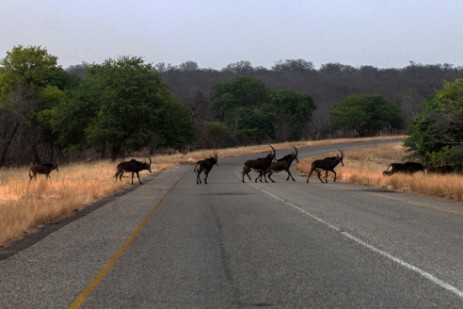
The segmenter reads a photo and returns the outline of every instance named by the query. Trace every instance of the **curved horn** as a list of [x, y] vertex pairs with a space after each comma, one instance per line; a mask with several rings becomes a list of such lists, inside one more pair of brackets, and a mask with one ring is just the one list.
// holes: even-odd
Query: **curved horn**
[[149, 162], [149, 166], [151, 166], [152, 162], [151, 158], [152, 157], [148, 156]]
[[273, 157], [276, 157], [276, 152], [274, 148], [269, 144], [270, 148], [271, 147], [273, 151]]
[[295, 147], [293, 146], [291, 147], [295, 149], [295, 154], [297, 157], [298, 153], [298, 149]]
[[341, 154], [342, 159], [344, 155], [344, 152], [339, 148], [337, 148]]

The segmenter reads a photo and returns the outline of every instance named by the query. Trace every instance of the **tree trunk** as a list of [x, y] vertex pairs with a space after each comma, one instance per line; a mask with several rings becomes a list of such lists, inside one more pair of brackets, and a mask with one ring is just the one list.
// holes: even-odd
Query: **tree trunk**
[[0, 157], [0, 169], [4, 166], [5, 162], [5, 159], [9, 146], [10, 145], [19, 126], [19, 122], [17, 122], [11, 134], [7, 140], [6, 142], [3, 150]]
[[41, 162], [38, 152], [37, 146], [35, 143], [32, 147], [32, 151], [34, 156], [34, 162], [32, 163], [38, 164], [42, 163]]

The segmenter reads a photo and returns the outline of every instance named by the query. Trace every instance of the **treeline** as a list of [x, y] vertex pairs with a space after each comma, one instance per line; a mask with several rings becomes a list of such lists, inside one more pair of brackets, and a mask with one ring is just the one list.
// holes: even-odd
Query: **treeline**
[[101, 64], [80, 64], [64, 69], [57, 65], [57, 57], [49, 54], [45, 48], [15, 46], [0, 63], [0, 166], [24, 164], [40, 161], [65, 161], [104, 158], [118, 159], [137, 151], [148, 153], [173, 150], [187, 151], [199, 147], [220, 147], [267, 142], [349, 136], [360, 136], [403, 132], [421, 111], [421, 105], [442, 88], [444, 81], [451, 82], [463, 75], [463, 68], [447, 64], [425, 65], [413, 63], [403, 69], [380, 69], [370, 66], [354, 67], [337, 63], [324, 64], [317, 70], [311, 62], [300, 59], [279, 61], [272, 68], [254, 67], [247, 60], [231, 64], [220, 70], [200, 68], [194, 61], [188, 61], [177, 66], [161, 63], [155, 65], [147, 64], [139, 57], [122, 57], [116, 60], [110, 58]]
[[190, 61], [177, 66], [167, 65], [162, 63], [155, 66], [160, 72], [164, 82], [176, 99], [196, 111], [196, 122], [201, 118], [212, 119], [210, 95], [212, 90], [212, 86], [220, 82], [229, 82], [240, 76], [252, 77], [262, 81], [267, 88], [278, 91], [289, 90], [309, 95], [313, 98], [316, 107], [306, 135], [313, 139], [342, 135], [351, 132], [333, 132], [330, 116], [330, 109], [347, 97], [355, 95], [368, 94], [379, 95], [398, 106], [403, 116], [406, 127], [410, 120], [420, 112], [421, 104], [442, 87], [444, 81], [451, 81], [463, 76], [463, 67], [456, 67], [450, 64], [423, 65], [412, 62], [406, 67], [382, 69], [371, 66], [354, 67], [338, 63], [322, 64], [317, 70], [311, 62], [300, 59], [279, 61], [270, 69], [259, 67], [253, 67], [250, 62], [246, 61], [231, 64], [220, 70], [202, 69], [194, 62]]

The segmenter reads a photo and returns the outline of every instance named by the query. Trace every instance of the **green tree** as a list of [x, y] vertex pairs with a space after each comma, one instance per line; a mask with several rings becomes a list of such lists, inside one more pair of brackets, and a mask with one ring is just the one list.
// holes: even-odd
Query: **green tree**
[[225, 82], [217, 84], [212, 87], [211, 98], [212, 109], [218, 120], [222, 121], [229, 127], [233, 129], [236, 136], [240, 135], [242, 130], [254, 132], [254, 142], [264, 139], [273, 138], [274, 132], [272, 123], [273, 119], [266, 111], [264, 107], [271, 103], [271, 96], [269, 91], [262, 82], [254, 78], [244, 77], [240, 77], [230, 82]]
[[310, 122], [312, 115], [316, 108], [316, 106], [312, 97], [308, 95], [298, 93], [294, 91], [275, 91], [271, 93], [273, 111], [277, 120], [277, 130], [280, 140], [297, 140], [303, 138], [306, 126]]
[[405, 145], [414, 155], [426, 162], [437, 165], [442, 164], [450, 164], [461, 169], [463, 164], [463, 78], [459, 78], [452, 82], [444, 82], [442, 90], [438, 91], [429, 99], [423, 105], [422, 112], [413, 119], [409, 128], [409, 133], [410, 137], [406, 140]]
[[[66, 102], [59, 109], [61, 117], [71, 120], [68, 124], [57, 117], [55, 129], [60, 132], [64, 132], [59, 140], [71, 147], [83, 146], [80, 142], [72, 144], [70, 137], [77, 132], [78, 140], [85, 140], [88, 146], [94, 146], [101, 150], [103, 157], [107, 151], [114, 160], [120, 155], [146, 147], [154, 148], [164, 146], [180, 148], [193, 141], [194, 135], [193, 122], [189, 113], [175, 102], [162, 82], [159, 74], [154, 70], [150, 64], [145, 64], [140, 57], [122, 57], [118, 60], [108, 59], [102, 64], [95, 64], [89, 67], [87, 76], [75, 98]], [[80, 129], [77, 121], [72, 121], [73, 116], [82, 119]]]
[[361, 95], [349, 96], [340, 103], [332, 107], [330, 111], [330, 116], [334, 130], [342, 130], [346, 132], [352, 132], [361, 136], [369, 136], [374, 135], [383, 130], [399, 130], [404, 128], [404, 122], [399, 107], [383, 97], [378, 95], [363, 94]]
[[15, 115], [20, 128], [17, 132], [22, 136], [22, 140], [27, 140], [34, 146], [39, 143], [49, 144], [52, 149], [56, 137], [51, 127], [51, 123], [56, 107], [65, 97], [66, 90], [76, 85], [78, 79], [70, 75], [57, 65], [57, 57], [49, 54], [45, 48], [35, 46], [25, 47], [20, 45], [13, 48], [0, 62], [0, 110]]
[[263, 82], [255, 78], [239, 77], [232, 81], [217, 84], [212, 88], [211, 97], [212, 109], [218, 119], [231, 128], [239, 144], [251, 144], [271, 139], [284, 140], [292, 140], [299, 139], [304, 136], [306, 126], [310, 120], [313, 112], [316, 108], [312, 98], [308, 95], [298, 93], [294, 91], [273, 91], [266, 88]]
[[254, 78], [246, 77], [239, 77], [230, 82], [225, 82], [217, 84], [212, 87], [211, 96], [212, 109], [220, 121], [227, 121], [231, 114], [238, 108], [245, 108], [251, 111], [266, 103], [270, 102], [270, 98], [269, 93], [264, 84], [264, 83]]

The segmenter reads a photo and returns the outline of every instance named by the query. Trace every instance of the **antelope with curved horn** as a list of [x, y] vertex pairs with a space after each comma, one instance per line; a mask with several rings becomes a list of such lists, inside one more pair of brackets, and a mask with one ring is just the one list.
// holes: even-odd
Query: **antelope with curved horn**
[[268, 177], [272, 182], [276, 182], [271, 178], [271, 175], [275, 172], [286, 171], [288, 175], [286, 179], [287, 182], [291, 176], [291, 178], [294, 182], [295, 180], [290, 171], [291, 170], [289, 170], [293, 161], [299, 162], [297, 157], [298, 153], [298, 149], [297, 148], [293, 146], [295, 152], [294, 152], [283, 157], [271, 163], [270, 167], [264, 172], [269, 175], [268, 176]]
[[256, 183], [259, 178], [262, 183], [262, 176], [264, 176], [265, 182], [268, 182], [265, 176], [265, 172], [269, 167], [273, 160], [275, 159], [276, 153], [275, 149], [270, 145], [268, 145], [272, 148], [272, 152], [267, 155], [267, 156], [263, 158], [259, 158], [252, 160], [248, 160], [244, 162], [244, 164], [242, 174], [242, 181], [244, 184], [244, 176], [247, 175], [250, 181], [252, 179], [250, 178], [249, 173], [252, 169], [260, 173], [259, 174], [259, 175], [255, 180]]
[[147, 157], [149, 158], [149, 163], [145, 162], [141, 162], [134, 159], [127, 161], [122, 162], [117, 165], [117, 170], [115, 176], [117, 182], [117, 178], [118, 178], [122, 181], [122, 177], [125, 171], [126, 172], [131, 172], [132, 174], [132, 182], [131, 182], [133, 185], [134, 174], [136, 173], [138, 179], [140, 184], [144, 184], [140, 181], [139, 172], [143, 170], [148, 170], [151, 174], [151, 163], [152, 165], [151, 157]]
[[344, 152], [341, 149], [337, 148], [342, 156], [337, 155], [334, 157], [326, 157], [323, 159], [316, 160], [312, 162], [311, 167], [311, 169], [308, 175], [306, 182], [309, 183], [309, 179], [312, 173], [315, 171], [317, 172], [317, 175], [321, 182], [324, 183], [321, 177], [321, 170], [325, 170], [325, 183], [328, 183], [327, 179], [328, 173], [329, 171], [333, 173], [334, 175], [334, 183], [336, 180], [336, 173], [334, 169], [340, 162], [343, 167], [344, 165], [343, 160], [344, 156]]
[[196, 183], [201, 185], [201, 182], [200, 175], [203, 171], [205, 175], [204, 181], [206, 185], [207, 183], [208, 174], [214, 165], [219, 165], [217, 164], [218, 160], [218, 155], [216, 151], [214, 151], [212, 156], [209, 158], [205, 158], [207, 159], [197, 161], [195, 166], [194, 171], [197, 175]]

